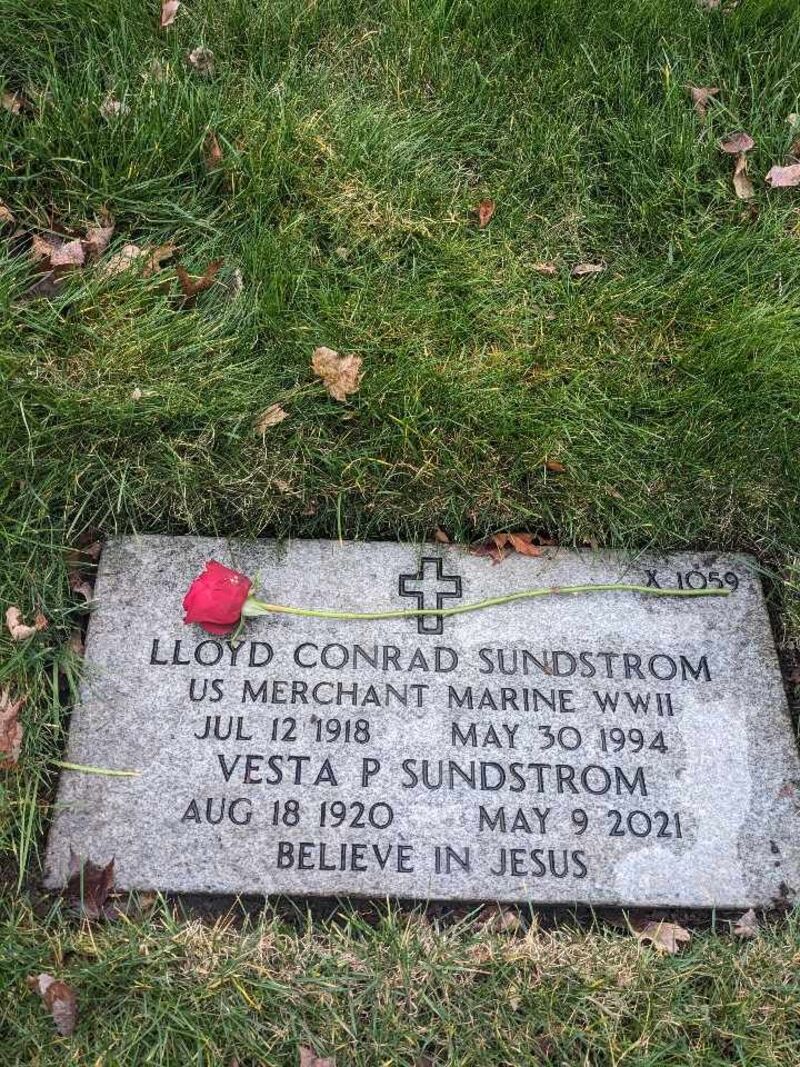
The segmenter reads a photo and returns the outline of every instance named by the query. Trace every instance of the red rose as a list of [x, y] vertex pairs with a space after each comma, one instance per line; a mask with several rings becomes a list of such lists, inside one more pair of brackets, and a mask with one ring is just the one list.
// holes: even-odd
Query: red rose
[[243, 605], [249, 594], [252, 583], [246, 576], [211, 559], [206, 563], [204, 572], [193, 581], [183, 601], [185, 613], [184, 623], [199, 623], [207, 632], [217, 635], [225, 635], [231, 632], [240, 620]]

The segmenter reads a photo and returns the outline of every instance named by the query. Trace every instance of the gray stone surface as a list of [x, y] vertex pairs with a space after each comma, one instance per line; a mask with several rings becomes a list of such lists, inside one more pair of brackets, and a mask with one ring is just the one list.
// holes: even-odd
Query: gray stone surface
[[[114, 856], [120, 887], [203, 892], [323, 894], [716, 907], [764, 905], [799, 884], [800, 768], [760, 584], [748, 557], [711, 554], [631, 558], [618, 554], [549, 550], [545, 559], [510, 556], [498, 565], [453, 547], [299, 541], [242, 545], [200, 538], [141, 537], [112, 541], [102, 552], [81, 703], [72, 717], [67, 759], [75, 763], [139, 771], [132, 779], [63, 771], [48, 851], [47, 885], [64, 883], [70, 848], [101, 863]], [[181, 600], [190, 581], [212, 557], [258, 577], [265, 598], [281, 603], [358, 611], [412, 607], [423, 557], [432, 576], [440, 559], [447, 606], [535, 586], [610, 581], [677, 583], [726, 582], [735, 587], [729, 597], [677, 601], [619, 592], [544, 598], [444, 620], [441, 633], [419, 632], [418, 621], [348, 622], [274, 616], [249, 621], [237, 654], [182, 621]]]

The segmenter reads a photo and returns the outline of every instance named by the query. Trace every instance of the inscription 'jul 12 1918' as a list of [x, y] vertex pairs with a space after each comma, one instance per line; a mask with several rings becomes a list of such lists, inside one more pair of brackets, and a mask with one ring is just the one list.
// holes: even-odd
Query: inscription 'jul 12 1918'
[[[117, 542], [106, 553], [97, 591], [109, 594], [92, 623], [89, 652], [106, 674], [85, 693], [81, 731], [73, 732], [70, 760], [108, 744], [109, 759], [142, 770], [136, 778], [92, 784], [65, 775], [50, 851], [51, 880], [60, 878], [65, 846], [106, 845], [125, 884], [192, 891], [283, 892], [731, 906], [754, 903], [793, 879], [797, 859], [783, 822], [790, 818], [781, 790], [797, 767], [758, 584], [741, 558], [711, 556], [628, 563], [618, 556], [555, 552], [542, 559], [507, 559], [499, 568], [447, 548], [415, 559], [409, 546], [293, 542], [285, 552], [269, 544], [251, 546], [243, 570], [259, 573], [275, 602], [334, 604], [343, 609], [446, 606], [530, 586], [618, 580], [663, 588], [728, 588], [730, 597], [693, 603], [615, 595], [521, 603], [471, 616], [348, 623], [297, 618], [257, 619], [239, 641], [214, 638], [176, 626], [176, 604], [202, 554], [214, 554], [207, 541], [158, 538]], [[123, 631], [109, 604], [135, 567], [163, 575], [178, 572], [135, 625]], [[752, 753], [764, 747], [764, 722], [772, 742], [753, 806]], [[94, 819], [83, 802], [89, 789], [102, 792], [106, 820]], [[112, 704], [117, 710], [114, 742], [102, 735]], [[750, 648], [740, 642], [742, 625], [753, 632]], [[765, 841], [781, 842], [778, 856]]]

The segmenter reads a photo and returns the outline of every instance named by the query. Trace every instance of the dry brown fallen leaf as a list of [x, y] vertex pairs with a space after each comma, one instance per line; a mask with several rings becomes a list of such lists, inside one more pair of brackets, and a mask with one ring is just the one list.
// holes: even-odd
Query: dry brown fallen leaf
[[494, 534], [484, 542], [474, 545], [470, 547], [470, 554], [490, 558], [497, 564], [505, 558], [507, 551], [516, 552], [523, 555], [535, 557], [542, 555], [542, 547], [534, 542], [539, 539], [532, 534], [524, 532], [516, 533], [502, 533]]
[[545, 468], [552, 473], [565, 473], [566, 469], [564, 464], [558, 461], [548, 459], [545, 463]]
[[61, 237], [56, 235], [37, 235], [33, 236], [31, 244], [30, 254], [39, 267], [45, 270], [83, 266], [85, 259], [85, 254], [82, 242], [78, 239], [66, 241]]
[[707, 108], [710, 100], [718, 95], [720, 90], [716, 87], [698, 87], [689, 85], [687, 88], [693, 103], [696, 112], [700, 119], [704, 121], [707, 116]]
[[71, 569], [68, 573], [68, 582], [70, 590], [77, 596], [82, 597], [87, 603], [92, 600], [94, 593], [93, 583], [84, 578], [77, 569]]
[[0, 226], [10, 225], [15, 222], [15, 217], [11, 211], [3, 201], [0, 201]]
[[434, 542], [442, 544], [450, 544], [450, 538], [446, 532], [437, 526], [434, 532]]
[[23, 736], [23, 728], [18, 718], [19, 712], [25, 701], [24, 696], [15, 701], [11, 697], [9, 689], [5, 688], [0, 691], [0, 769], [4, 769], [17, 764], [19, 758]]
[[752, 183], [748, 175], [748, 163], [746, 153], [742, 152], [737, 155], [733, 175], [733, 184], [736, 195], [739, 199], [746, 200], [752, 199], [755, 195], [755, 191]]
[[307, 1046], [300, 1045], [299, 1048], [299, 1067], [335, 1067], [335, 1059], [332, 1057], [318, 1057], [313, 1049]]
[[581, 277], [601, 273], [607, 269], [605, 263], [590, 263], [580, 263], [573, 266], [570, 271], [571, 277]]
[[255, 421], [254, 426], [257, 432], [263, 434], [270, 428], [284, 421], [290, 415], [278, 404], [276, 403], [269, 406]]
[[110, 220], [103, 224], [87, 227], [86, 237], [83, 242], [83, 246], [88, 262], [93, 263], [97, 261], [107, 248], [114, 233], [114, 223]]
[[795, 187], [800, 184], [800, 163], [786, 166], [773, 166], [768, 172], [765, 177], [766, 183], [772, 188], [782, 188]]
[[98, 270], [102, 278], [110, 278], [126, 271], [145, 257], [142, 272], [143, 277], [149, 277], [161, 270], [164, 263], [173, 257], [177, 249], [175, 245], [169, 243], [152, 248], [147, 247], [143, 248], [133, 243], [126, 243], [121, 249], [108, 258]]
[[128, 269], [144, 254], [144, 250], [134, 243], [126, 243], [102, 265], [99, 272], [103, 277], [110, 278]]
[[183, 295], [181, 305], [187, 307], [194, 303], [198, 294], [212, 286], [216, 275], [225, 261], [221, 258], [208, 264], [201, 276], [192, 278], [180, 263], [176, 264], [176, 272], [181, 290]]
[[104, 866], [97, 865], [88, 858], [83, 861], [70, 849], [70, 856], [67, 883], [64, 890], [64, 894], [69, 903], [77, 908], [81, 914], [90, 920], [96, 920], [102, 916], [113, 917], [115, 910], [107, 905], [107, 899], [113, 887], [114, 875], [114, 857]]
[[173, 24], [176, 18], [177, 12], [180, 6], [180, 0], [162, 0], [160, 19], [160, 24], [161, 28], [166, 28]]
[[555, 263], [548, 261], [534, 263], [532, 266], [532, 270], [537, 273], [547, 276], [556, 276], [558, 269]]
[[338, 352], [325, 346], [319, 346], [314, 351], [311, 363], [314, 373], [322, 379], [329, 393], [334, 399], [344, 402], [349, 394], [356, 392], [360, 386], [362, 358], [354, 355], [340, 356]]
[[523, 927], [522, 919], [518, 911], [508, 908], [501, 908], [489, 905], [482, 909], [478, 920], [483, 930], [488, 933], [515, 933], [520, 931]]
[[481, 229], [487, 226], [495, 213], [496, 208], [495, 201], [491, 199], [482, 199], [475, 210], [477, 216], [478, 226]]
[[204, 140], [203, 156], [205, 165], [207, 169], [212, 170], [220, 166], [223, 160], [223, 153], [215, 133], [209, 130]]
[[689, 931], [677, 924], [663, 921], [659, 922], [649, 921], [638, 927], [634, 927], [634, 933], [637, 939], [642, 942], [650, 942], [658, 951], [673, 955], [679, 951], [682, 943], [688, 943], [692, 937]]
[[233, 271], [228, 277], [221, 279], [220, 283], [226, 291], [228, 300], [235, 300], [240, 296], [244, 288], [243, 275], [241, 269], [237, 267]]
[[99, 108], [100, 114], [107, 122], [120, 117], [128, 111], [128, 106], [113, 95], [113, 93], [107, 93]]
[[187, 59], [190, 65], [199, 75], [209, 77], [213, 75], [214, 71], [214, 55], [212, 51], [204, 46], [198, 46], [187, 54]]
[[24, 98], [21, 93], [5, 91], [2, 96], [2, 105], [3, 109], [14, 115], [20, 114], [24, 104]]
[[38, 632], [47, 628], [48, 620], [41, 612], [37, 612], [33, 625], [26, 625], [23, 621], [23, 617], [19, 608], [11, 605], [7, 610], [5, 616], [7, 628], [13, 641], [20, 641], [25, 640], [33, 636]]
[[74, 989], [66, 983], [55, 979], [50, 974], [42, 973], [37, 976], [32, 976], [27, 979], [28, 987], [40, 995], [52, 1017], [57, 1030], [63, 1036], [70, 1036], [74, 1031], [77, 1018], [77, 999]]
[[756, 913], [753, 909], [749, 909], [738, 919], [733, 928], [733, 932], [734, 936], [745, 939], [754, 938], [759, 935], [760, 925]]
[[736, 155], [750, 151], [756, 145], [753, 139], [746, 131], [739, 131], [720, 140], [718, 144], [721, 151], [728, 154]]
[[162, 268], [164, 264], [174, 257], [177, 250], [177, 245], [170, 243], [166, 243], [152, 248], [146, 248], [147, 258], [142, 272], [144, 277], [149, 277], [159, 272]]

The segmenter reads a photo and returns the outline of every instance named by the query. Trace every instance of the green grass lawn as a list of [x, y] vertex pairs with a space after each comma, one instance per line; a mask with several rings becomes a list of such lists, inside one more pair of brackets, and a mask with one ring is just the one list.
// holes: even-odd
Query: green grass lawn
[[[616, 926], [569, 924], [516, 936], [407, 912], [341, 913], [333, 923], [270, 915], [241, 926], [178, 920], [163, 903], [99, 929], [79, 925], [35, 888], [77, 663], [65, 645], [82, 609], [68, 588], [64, 550], [88, 531], [425, 539], [439, 526], [460, 541], [507, 529], [546, 531], [564, 544], [666, 549], [715, 547], [751, 551], [762, 561], [784, 649], [799, 639], [800, 190], [768, 190], [762, 178], [800, 136], [800, 29], [794, 0], [742, 0], [709, 12], [690, 0], [273, 0], [187, 0], [170, 29], [159, 29], [159, 0], [0, 0], [0, 78], [19, 106], [1, 109], [0, 198], [16, 219], [0, 234], [0, 511], [0, 601], [49, 617], [49, 629], [24, 644], [0, 638], [0, 683], [25, 696], [23, 751], [16, 771], [0, 771], [0, 1060], [15, 1064], [295, 1064], [300, 1043], [347, 1064], [790, 1064], [798, 1062], [800, 930], [789, 916], [746, 945], [730, 938], [726, 922], [698, 932], [678, 957], [661, 957]], [[173, 245], [191, 275], [224, 259], [213, 285], [182, 306], [173, 261], [151, 276], [137, 268], [104, 278], [102, 261], [68, 273], [52, 298], [30, 299], [32, 235], [79, 234], [107, 214], [116, 222], [111, 247]], [[61, 1038], [24, 978], [45, 970], [77, 988], [82, 1012], [74, 1038]], [[363, 357], [363, 384], [346, 404], [330, 398], [309, 366], [316, 345]], [[737, 200], [718, 138], [740, 128], [752, 133], [753, 200]], [[719, 87], [704, 123], [692, 108], [686, 85]], [[199, 45], [214, 51], [214, 73], [202, 77], [185, 59]], [[274, 402], [290, 417], [261, 435], [252, 424]], [[495, 217], [481, 230], [472, 213], [484, 197], [496, 201]], [[601, 275], [573, 279], [572, 266], [603, 262]], [[216, 168], [205, 163], [210, 133], [223, 153]], [[100, 113], [109, 96], [121, 102], [119, 115]]]

